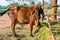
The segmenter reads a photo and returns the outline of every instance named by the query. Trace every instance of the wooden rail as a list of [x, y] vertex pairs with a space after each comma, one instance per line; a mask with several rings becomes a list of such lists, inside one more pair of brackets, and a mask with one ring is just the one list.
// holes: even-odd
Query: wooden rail
[[[45, 14], [46, 18], [47, 25], [49, 28], [50, 29], [53, 40], [57, 40], [56, 39], [53, 33], [56, 32], [60, 32], [60, 31], [54, 31], [51, 25], [51, 22], [60, 22], [60, 21], [52, 21], [48, 18], [51, 16], [55, 16], [53, 15], [60, 16], [60, 14], [53, 14], [55, 15], [51, 14]], [[60, 28], [60, 27], [56, 27], [56, 28]]]
[[[48, 23], [48, 27], [49, 27], [51, 31], [52, 29], [52, 27], [50, 23], [53, 22], [60, 22], [60, 21], [51, 21], [49, 18], [49, 16], [52, 16], [54, 14], [45, 14], [46, 18], [47, 16], [46, 22]], [[60, 14], [56, 14], [54, 15], [60, 16]], [[60, 28], [60, 27], [54, 27], [56, 28]]]
[[49, 21], [52, 22], [51, 17], [52, 16], [56, 15], [57, 16], [59, 16], [59, 17], [57, 17], [57, 20], [53, 22], [60, 22], [60, 15], [60, 13], [55, 13], [57, 14], [45, 14], [45, 19], [51, 20]]
[[55, 15], [60, 16], [60, 13], [55, 13], [57, 14], [45, 14], [45, 16], [51, 16]]

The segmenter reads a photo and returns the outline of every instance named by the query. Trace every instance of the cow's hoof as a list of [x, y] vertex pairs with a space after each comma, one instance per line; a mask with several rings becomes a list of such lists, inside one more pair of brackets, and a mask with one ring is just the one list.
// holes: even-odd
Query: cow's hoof
[[16, 37], [18, 35], [15, 34], [14, 36]]
[[7, 36], [11, 37], [12, 36], [16, 37], [18, 35], [14, 34], [10, 34]]
[[34, 34], [36, 34], [38, 31], [39, 30], [35, 30]]
[[33, 34], [31, 34], [31, 37], [33, 37]]
[[15, 37], [21, 37], [19, 35], [15, 35]]
[[21, 37], [18, 35], [14, 35], [14, 37]]
[[12, 34], [12, 36], [16, 37], [17, 35], [16, 34]]

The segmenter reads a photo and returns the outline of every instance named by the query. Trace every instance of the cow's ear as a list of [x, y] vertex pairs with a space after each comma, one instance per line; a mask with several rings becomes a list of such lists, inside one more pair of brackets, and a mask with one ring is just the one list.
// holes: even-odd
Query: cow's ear
[[10, 8], [7, 9], [10, 10]]
[[10, 5], [7, 9], [8, 10], [12, 9], [11, 8]]
[[7, 9], [10, 10], [10, 7]]

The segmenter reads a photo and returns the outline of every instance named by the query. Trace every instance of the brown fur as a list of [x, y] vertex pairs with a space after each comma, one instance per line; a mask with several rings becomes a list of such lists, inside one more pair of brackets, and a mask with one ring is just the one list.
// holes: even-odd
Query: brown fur
[[[17, 20], [21, 23], [25, 23], [23, 24], [29, 23], [31, 28], [31, 36], [32, 36], [33, 24], [33, 22], [34, 24], [36, 20], [37, 21], [36, 17], [32, 15], [33, 11], [35, 11], [36, 7], [34, 6], [33, 6], [29, 8], [27, 7], [21, 7], [18, 12]], [[36, 15], [35, 13], [34, 15]], [[37, 25], [38, 25], [38, 24], [37, 23]]]

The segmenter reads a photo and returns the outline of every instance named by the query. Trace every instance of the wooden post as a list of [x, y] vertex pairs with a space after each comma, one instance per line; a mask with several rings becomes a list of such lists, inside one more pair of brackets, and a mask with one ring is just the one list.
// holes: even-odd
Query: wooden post
[[50, 13], [54, 16], [51, 16], [51, 20], [54, 21], [56, 21], [57, 20], [56, 15], [53, 15], [57, 13], [57, 0], [51, 0], [52, 2], [52, 12]]
[[41, 6], [42, 4], [42, 8], [44, 11], [44, 0], [42, 0]]
[[53, 40], [57, 40], [56, 39], [53, 33], [52, 27], [50, 23], [49, 16], [47, 16], [47, 20], [48, 26], [50, 30], [52, 37]]

